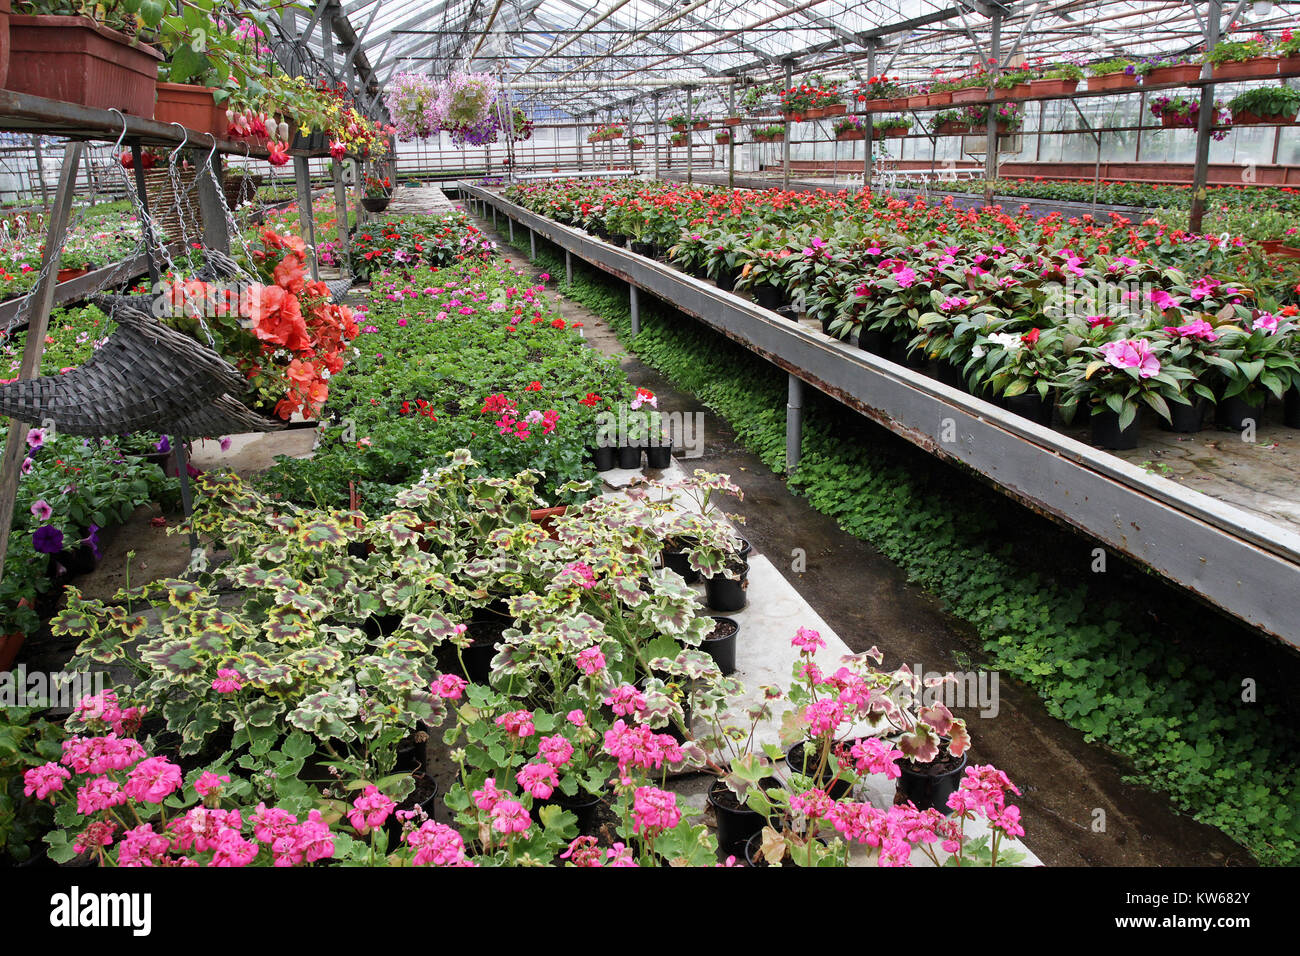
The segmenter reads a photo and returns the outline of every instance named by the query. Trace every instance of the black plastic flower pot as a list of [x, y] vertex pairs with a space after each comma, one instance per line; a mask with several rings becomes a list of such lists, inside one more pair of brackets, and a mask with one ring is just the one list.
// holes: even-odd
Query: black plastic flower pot
[[[395, 809], [406, 811], [413, 810], [417, 806], [423, 810], [429, 820], [434, 820], [438, 796], [437, 782], [433, 777], [422, 774], [417, 777], [417, 790]], [[388, 848], [390, 852], [401, 845], [403, 824], [394, 811], [385, 822], [383, 826], [388, 836]]]
[[722, 291], [730, 292], [734, 290], [735, 276], [734, 270], [726, 266], [721, 266], [718, 271], [716, 281], [717, 288]]
[[1287, 427], [1295, 429], [1300, 428], [1300, 386], [1294, 386], [1285, 393], [1284, 412], [1284, 423]]
[[654, 257], [654, 248], [653, 244], [641, 241], [632, 241], [629, 248], [632, 252], [639, 255], [650, 257]]
[[763, 308], [775, 311], [786, 305], [783, 292], [771, 284], [763, 284], [754, 288], [753, 292], [758, 305]]
[[1262, 424], [1264, 408], [1263, 404], [1257, 406], [1251, 404], [1239, 395], [1228, 398], [1220, 399], [1216, 406], [1215, 419], [1216, 425], [1238, 431], [1245, 429], [1247, 421], [1254, 421], [1256, 426]]
[[618, 450], [614, 448], [601, 446], [594, 449], [592, 454], [595, 467], [598, 472], [602, 472], [611, 470], [616, 466], [617, 460]]
[[919, 370], [925, 369], [928, 360], [923, 349], [909, 349], [908, 340], [904, 339], [899, 339], [892, 342], [888, 357], [891, 361], [909, 368]]
[[551, 797], [534, 803], [531, 813], [533, 820], [541, 824], [540, 809], [546, 806], [557, 806], [574, 814], [576, 818], [579, 835], [597, 835], [597, 811], [602, 801], [602, 796], [593, 795], [581, 790], [571, 797], [556, 789]]
[[[766, 816], [741, 803], [739, 799], [722, 780], [716, 780], [710, 788], [706, 798], [709, 805], [713, 808], [717, 827], [716, 834], [720, 856], [724, 858], [729, 855], [740, 856], [744, 851], [745, 845], [755, 834], [759, 834], [766, 822]], [[780, 781], [774, 777], [769, 777], [759, 783], [765, 790], [781, 786]]]
[[933, 808], [947, 815], [951, 813], [948, 804], [949, 797], [958, 790], [967, 762], [967, 757], [953, 758], [945, 750], [932, 764], [915, 764], [908, 761], [900, 761], [897, 765], [900, 775], [896, 782], [895, 803], [911, 802], [920, 812]]
[[719, 575], [709, 577], [706, 581], [706, 601], [709, 608], [716, 611], [731, 612], [743, 610], [747, 605], [747, 569], [737, 580]]
[[[744, 845], [743, 856], [740, 858], [744, 865], [751, 867], [767, 867], [771, 865], [760, 855], [762, 840], [762, 828], [758, 832], [752, 835]], [[787, 849], [785, 858], [782, 865], [798, 865], [790, 857], [791, 850]], [[819, 836], [815, 841], [825, 847], [826, 841]], [[802, 855], [807, 850], [800, 850], [800, 863], [807, 862]]]
[[883, 357], [888, 356], [891, 346], [891, 338], [882, 330], [867, 330], [863, 329], [858, 336], [858, 349]]
[[834, 315], [824, 315], [820, 321], [822, 332], [827, 335], [831, 335], [830, 326], [834, 319]]
[[1003, 400], [1004, 407], [1013, 413], [1043, 426], [1050, 426], [1052, 422], [1053, 402], [1042, 398], [1036, 390], [1032, 390]]
[[817, 774], [817, 761], [813, 753], [808, 751], [804, 741], [787, 749], [785, 753], [785, 762], [792, 773], [797, 773], [810, 778], [832, 798], [837, 800], [849, 794], [852, 788], [852, 783], [842, 775], [837, 779], [828, 759], [826, 766], [820, 775]]
[[688, 585], [701, 581], [701, 573], [693, 568], [690, 564], [685, 549], [665, 550], [663, 554], [664, 566], [680, 575]]
[[619, 469], [639, 469], [641, 465], [642, 448], [638, 446], [632, 447], [619, 447], [617, 455]]
[[672, 458], [672, 445], [646, 446], [646, 456], [647, 468], [663, 470], [670, 467]]
[[1118, 413], [1107, 409], [1091, 417], [1091, 443], [1100, 448], [1114, 450], [1136, 449], [1139, 441], [1140, 415], [1133, 420], [1126, 428], [1120, 429]]
[[718, 666], [725, 677], [735, 672], [739, 625], [734, 619], [716, 615], [712, 617], [716, 623], [714, 629], [701, 643], [700, 648], [711, 657]]
[[[627, 244], [627, 237], [625, 234], [617, 233], [610, 233], [608, 239], [609, 242], [618, 247], [625, 247]], [[635, 252], [638, 244], [634, 242], [632, 246]]]
[[362, 198], [361, 202], [363, 207], [370, 212], [376, 213], [383, 212], [390, 205], [391, 198], [386, 196], [372, 197], [367, 196]]
[[1202, 430], [1207, 403], [1204, 398], [1199, 398], [1190, 404], [1183, 404], [1175, 402], [1168, 403], [1170, 414], [1170, 421], [1160, 420], [1159, 424], [1160, 428], [1177, 433], [1195, 433]]

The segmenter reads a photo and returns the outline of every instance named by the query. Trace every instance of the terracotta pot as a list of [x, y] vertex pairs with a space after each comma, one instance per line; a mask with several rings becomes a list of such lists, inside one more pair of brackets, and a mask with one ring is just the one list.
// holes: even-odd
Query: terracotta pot
[[788, 122], [802, 122], [805, 114], [788, 112], [781, 113], [781, 115], [784, 120]]
[[813, 108], [805, 111], [804, 115], [806, 119], [811, 120], [823, 118], [826, 114], [826, 110], [823, 108]]
[[979, 102], [989, 99], [989, 92], [986, 88], [980, 87], [976, 87], [956, 90], [951, 93], [951, 103]]
[[865, 133], [861, 130], [850, 130], [836, 134], [836, 141], [857, 141], [865, 139]]
[[670, 128], [677, 132], [686, 132], [688, 128], [686, 124], [673, 124]]
[[8, 20], [11, 9], [11, 0], [0, 0], [0, 89], [5, 88], [10, 56], [9, 24]]
[[1029, 96], [1055, 96], [1068, 95], [1074, 93], [1078, 85], [1079, 80], [1067, 79], [1040, 79], [1029, 82]]
[[8, 89], [95, 109], [116, 108], [130, 114], [149, 118], [153, 116], [157, 65], [163, 55], [154, 48], [82, 17], [9, 15], [10, 51]]
[[1247, 111], [1233, 113], [1232, 125], [1286, 125], [1294, 123], [1296, 119], [1296, 113], [1285, 115], [1276, 114], [1267, 116], [1263, 116]]
[[18, 631], [13, 633], [0, 636], [0, 672], [9, 671], [25, 641], [26, 633]]
[[191, 130], [207, 133], [219, 138], [225, 138], [229, 127], [225, 109], [217, 105], [213, 98], [214, 88], [199, 85], [158, 82], [154, 117], [158, 122], [177, 123]]
[[1194, 83], [1200, 79], [1202, 68], [1200, 64], [1186, 64], [1152, 69], [1146, 74], [1142, 85], [1181, 84]]
[[1091, 91], [1098, 91], [1132, 89], [1138, 87], [1138, 76], [1121, 72], [1113, 74], [1089, 77], [1087, 81], [1087, 88]]
[[1279, 257], [1295, 259], [1300, 257], [1300, 249], [1298, 249], [1287, 246], [1283, 240], [1264, 240], [1256, 242], [1266, 254]]
[[928, 106], [928, 95], [907, 96], [904, 101], [904, 107], [909, 109], [922, 108]]
[[848, 111], [848, 105], [841, 103], [827, 106], [823, 111], [823, 115], [827, 117], [832, 117], [846, 115]]
[[742, 121], [742, 117], [736, 116], [729, 116], [724, 119], [724, 123], [728, 126], [735, 126], [740, 125]]
[[62, 268], [58, 270], [56, 278], [58, 282], [65, 282], [88, 274], [89, 269], [83, 268]]
[[692, 124], [692, 129], [697, 131], [704, 130], [708, 129], [709, 125], [707, 121], [697, 121]]
[[1168, 114], [1161, 115], [1161, 124], [1163, 128], [1178, 129], [1194, 129], [1196, 125], [1190, 125], [1180, 117]]
[[926, 105], [930, 107], [946, 105], [952, 103], [952, 93], [948, 91], [928, 94], [926, 98]]
[[869, 112], [883, 112], [891, 110], [894, 100], [887, 98], [877, 98], [864, 101], [863, 106], [864, 111]]
[[910, 128], [900, 127], [884, 127], [884, 136], [891, 138], [901, 138], [906, 136], [910, 133]]
[[963, 135], [967, 134], [972, 130], [969, 125], [954, 121], [946, 121], [937, 127], [934, 131], [937, 135]]
[[1214, 64], [1212, 68], [1212, 75], [1215, 80], [1242, 79], [1274, 76], [1278, 71], [1278, 60], [1270, 58], [1259, 58], [1245, 61]]
[[1024, 98], [1032, 95], [1030, 84], [1026, 83], [1007, 88], [995, 88], [995, 99], [1015, 99]]
[[1296, 75], [1300, 75], [1300, 56], [1278, 58], [1278, 72], [1285, 76]]
[[557, 533], [554, 526], [555, 519], [565, 514], [567, 505], [542, 509], [531, 509], [530, 514], [530, 520], [540, 525], [549, 538], [557, 538]]

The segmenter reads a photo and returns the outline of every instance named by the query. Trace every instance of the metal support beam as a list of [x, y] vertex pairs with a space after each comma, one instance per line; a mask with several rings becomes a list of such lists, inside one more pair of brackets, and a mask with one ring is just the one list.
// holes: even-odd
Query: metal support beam
[[350, 263], [350, 207], [347, 187], [343, 180], [343, 164], [335, 159], [331, 164], [332, 168], [334, 192], [336, 209], [336, 224], [339, 248], [342, 254], [342, 263]]
[[[986, 203], [992, 204], [994, 194], [994, 183], [997, 177], [998, 163], [997, 150], [998, 146], [996, 125], [997, 117], [994, 103], [989, 103], [986, 128], [985, 181], [984, 198]], [[998, 8], [993, 8], [990, 27], [991, 31], [989, 53], [989, 58], [992, 62], [990, 73], [990, 84], [996, 82], [1000, 69], [999, 64], [1002, 18], [1002, 11]]]
[[689, 187], [693, 182], [693, 165], [692, 161], [694, 132], [693, 127], [693, 103], [694, 97], [692, 88], [686, 87], [686, 115], [687, 119], [686, 146], [686, 181]]
[[573, 280], [573, 274], [572, 255], [570, 250], [565, 250], [566, 285], [572, 286]]
[[629, 283], [629, 298], [631, 329], [631, 334], [634, 339], [640, 332], [639, 288], [634, 284]]
[[530, 261], [536, 260], [536, 234], [534, 230], [529, 229], [530, 257]]
[[791, 373], [788, 377], [788, 389], [786, 427], [786, 475], [794, 473], [799, 463], [801, 451], [803, 415], [803, 381]]
[[137, 139], [131, 146], [133, 165], [133, 177], [140, 206], [144, 213], [142, 225], [146, 249], [149, 254], [149, 272], [152, 283], [157, 284], [161, 276], [156, 256], [163, 241], [150, 216], [140, 143]]

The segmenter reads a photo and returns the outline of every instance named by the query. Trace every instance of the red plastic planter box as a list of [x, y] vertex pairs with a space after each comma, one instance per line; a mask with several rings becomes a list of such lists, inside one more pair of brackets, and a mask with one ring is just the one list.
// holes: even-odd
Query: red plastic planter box
[[216, 104], [213, 98], [213, 88], [204, 86], [163, 82], [157, 82], [157, 96], [154, 117], [159, 122], [178, 123], [188, 129], [210, 133], [217, 138], [225, 138], [229, 128], [225, 109]]
[[1122, 72], [1088, 77], [1087, 84], [1090, 91], [1135, 89], [1138, 85], [1138, 77]]
[[11, 52], [7, 89], [96, 109], [116, 108], [126, 113], [147, 118], [153, 118], [157, 66], [163, 55], [148, 44], [135, 43], [128, 37], [83, 17], [10, 15], [9, 19]]

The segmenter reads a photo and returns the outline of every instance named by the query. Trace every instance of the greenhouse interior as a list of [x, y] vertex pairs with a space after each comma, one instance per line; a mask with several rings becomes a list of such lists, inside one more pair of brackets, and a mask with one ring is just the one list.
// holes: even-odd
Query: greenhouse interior
[[[0, 414], [9, 417], [0, 475], [0, 857], [46, 886], [154, 867], [1008, 867], [1051, 874], [1093, 867], [1252, 869], [1300, 864], [1300, 745], [1272, 732], [1300, 710], [1287, 688], [1300, 662], [1300, 3], [926, 0], [306, 0], [0, 0]], [[1249, 927], [1246, 892], [1193, 901], [1134, 884], [1099, 915]], [[51, 926], [102, 926], [114, 914], [76, 888], [50, 912]]]

